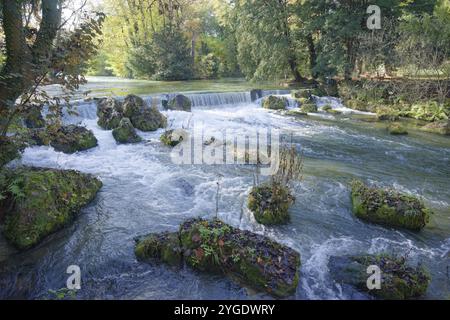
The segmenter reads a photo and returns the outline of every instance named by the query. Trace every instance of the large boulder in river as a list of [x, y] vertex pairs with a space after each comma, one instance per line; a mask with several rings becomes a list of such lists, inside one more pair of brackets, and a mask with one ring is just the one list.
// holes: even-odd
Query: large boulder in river
[[145, 107], [145, 103], [143, 99], [135, 95], [129, 95], [125, 97], [123, 104], [123, 112], [124, 116], [131, 119], [134, 116], [136, 116], [140, 114], [142, 109]]
[[167, 125], [167, 119], [156, 107], [142, 108], [140, 113], [131, 117], [131, 121], [135, 128], [144, 131], [154, 131], [160, 128], [165, 128]]
[[383, 189], [367, 186], [360, 181], [353, 181], [351, 185], [352, 189], [351, 192], [352, 208], [353, 212], [357, 217], [367, 221], [392, 227], [404, 228], [418, 231], [425, 227], [428, 222], [431, 211], [425, 207], [422, 201], [410, 195], [403, 194], [391, 189]]
[[106, 130], [111, 130], [118, 127], [119, 123], [123, 116], [123, 108], [120, 102], [113, 98], [102, 98], [97, 101], [97, 107], [98, 125], [102, 128]]
[[299, 280], [299, 274], [300, 256], [297, 252], [290, 248], [275, 242], [264, 236], [235, 228], [218, 220], [211, 221], [200, 219], [190, 219], [182, 224], [178, 232], [157, 234], [151, 234], [138, 240], [135, 250], [136, 256], [141, 260], [157, 259], [173, 265], [178, 265], [183, 261], [192, 268], [202, 271], [229, 275], [233, 279], [237, 280], [243, 284], [268, 293], [277, 297], [284, 297], [294, 294]]
[[274, 110], [285, 110], [288, 103], [287, 99], [283, 97], [278, 97], [271, 95], [264, 99], [263, 104], [263, 108]]
[[4, 235], [14, 246], [20, 249], [26, 249], [37, 244], [47, 236], [64, 227], [76, 216], [80, 209], [92, 201], [102, 185], [101, 181], [90, 175], [71, 170], [63, 170], [32, 168], [21, 168], [14, 170], [4, 170], [3, 172], [6, 176], [2, 181], [9, 185], [14, 184], [14, 194], [11, 187], [6, 194], [6, 200], [2, 202], [1, 211], [6, 211], [6, 217], [4, 225]]
[[[336, 282], [344, 286], [349, 286], [363, 293], [366, 293], [380, 299], [395, 300], [401, 300], [422, 297], [426, 292], [430, 281], [430, 277], [427, 271], [421, 266], [414, 267], [407, 265], [405, 258], [401, 257], [400, 258], [387, 255], [362, 255], [360, 256], [335, 256], [331, 257], [328, 265], [330, 272]], [[375, 288], [369, 289], [367, 285], [368, 278], [372, 274], [367, 271], [370, 266], [377, 266], [380, 270], [381, 281], [379, 289]]]
[[142, 141], [141, 137], [137, 135], [136, 131], [131, 122], [129, 118], [122, 118], [119, 124], [119, 126], [112, 131], [113, 136], [117, 142], [121, 144], [132, 143], [136, 143]]
[[306, 113], [314, 113], [318, 112], [318, 108], [316, 104], [314, 102], [310, 101], [303, 103], [300, 108], [300, 111]]
[[55, 150], [70, 154], [75, 152], [87, 150], [93, 148], [97, 146], [97, 140], [92, 131], [84, 127], [74, 125], [62, 126], [55, 135], [50, 137], [50, 144]]
[[179, 94], [173, 98], [168, 101], [166, 109], [170, 110], [174, 110], [191, 112], [191, 102], [189, 98], [183, 95]]
[[253, 187], [249, 194], [248, 203], [248, 207], [253, 213], [256, 221], [265, 225], [270, 225], [283, 224], [289, 222], [290, 218], [288, 210], [290, 206], [295, 200], [294, 196], [292, 196], [288, 188], [276, 182], [269, 183], [266, 183]]

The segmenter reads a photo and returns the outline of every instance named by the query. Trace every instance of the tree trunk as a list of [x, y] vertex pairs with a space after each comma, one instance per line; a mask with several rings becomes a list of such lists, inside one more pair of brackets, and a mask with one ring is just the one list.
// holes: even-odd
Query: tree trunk
[[310, 69], [311, 74], [313, 78], [313, 79], [317, 79], [318, 76], [317, 71], [314, 70], [317, 64], [317, 54], [315, 48], [314, 42], [311, 34], [308, 34], [306, 38], [306, 39], [308, 46], [309, 55]]
[[42, 0], [42, 18], [36, 40], [32, 47], [27, 44], [25, 38], [25, 33], [22, 20], [22, 1], [16, 1], [2, 0], [3, 26], [6, 45], [6, 61], [0, 73], [0, 135], [6, 134], [16, 101], [22, 94], [32, 88], [35, 83], [35, 79], [41, 76], [48, 66], [48, 60], [52, 50], [52, 46], [61, 22], [61, 11], [60, 0]]

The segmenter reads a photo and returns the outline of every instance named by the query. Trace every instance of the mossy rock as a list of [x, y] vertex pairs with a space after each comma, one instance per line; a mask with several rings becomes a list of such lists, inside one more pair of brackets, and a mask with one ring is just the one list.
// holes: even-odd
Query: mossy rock
[[200, 271], [219, 274], [224, 274], [244, 285], [249, 286], [255, 289], [264, 291], [276, 297], [286, 297], [294, 294], [299, 280], [300, 255], [290, 248], [277, 243], [264, 236], [237, 229], [218, 220], [211, 221], [200, 219], [190, 219], [181, 224], [179, 231], [175, 233], [168, 233], [152, 234], [137, 240], [135, 252], [139, 260], [158, 259], [170, 264], [178, 264], [182, 258], [188, 266]]
[[33, 104], [29, 106], [28, 105], [28, 109], [24, 117], [24, 122], [26, 127], [31, 129], [36, 128], [44, 128], [46, 123], [42, 115], [42, 111], [43, 107], [42, 105]]
[[139, 115], [141, 111], [145, 106], [145, 103], [143, 99], [138, 96], [134, 95], [130, 95], [126, 96], [123, 103], [123, 116], [129, 118]]
[[249, 195], [248, 204], [248, 208], [252, 211], [257, 222], [266, 225], [271, 225], [284, 224], [290, 221], [290, 218], [288, 210], [290, 206], [296, 199], [290, 194], [289, 189], [275, 182], [270, 183], [266, 183], [252, 188], [252, 189]]
[[141, 136], [137, 135], [136, 131], [131, 122], [129, 118], [122, 118], [122, 119], [119, 124], [119, 126], [112, 131], [113, 136], [116, 141], [121, 144], [133, 143], [137, 143], [142, 141]]
[[171, 147], [174, 147], [180, 143], [184, 140], [187, 139], [188, 135], [187, 131], [179, 129], [175, 130], [168, 130], [163, 133], [160, 138], [160, 141], [164, 144]]
[[391, 107], [385, 106], [381, 106], [383, 107], [378, 107], [376, 110], [377, 119], [381, 121], [398, 121], [400, 117], [399, 116], [399, 112], [393, 108]]
[[171, 233], [167, 232], [156, 234], [150, 234], [140, 239], [136, 239], [135, 256], [142, 261], [149, 261], [155, 259], [157, 259], [170, 265], [180, 265], [183, 259], [180, 241], [178, 232]]
[[301, 90], [296, 90], [291, 92], [291, 96], [296, 99], [307, 99], [307, 100], [311, 99], [312, 95], [312, 91], [309, 89], [303, 89]]
[[151, 131], [155, 131], [160, 128], [165, 128], [167, 125], [167, 118], [155, 107], [149, 107], [151, 108], [146, 108], [142, 110], [138, 115], [132, 116], [130, 120], [135, 128], [145, 132]]
[[352, 207], [353, 212], [357, 217], [370, 222], [383, 225], [408, 229], [418, 231], [425, 227], [428, 222], [431, 211], [425, 207], [422, 201], [412, 196], [400, 193], [394, 190], [375, 188], [364, 185], [361, 181], [353, 181], [351, 185], [352, 189], [351, 191]]
[[114, 129], [120, 125], [120, 121], [123, 117], [123, 108], [120, 102], [113, 98], [102, 98], [97, 101], [97, 107], [98, 125], [102, 128], [106, 130], [110, 130]]
[[[431, 279], [427, 270], [421, 266], [413, 267], [407, 265], [406, 260], [402, 257], [396, 257], [382, 254], [378, 255], [344, 256], [330, 258], [329, 268], [337, 283], [351, 286], [362, 292], [367, 293], [379, 299], [394, 300], [402, 300], [422, 297], [426, 292]], [[381, 280], [380, 289], [367, 289], [367, 279], [371, 275], [367, 273], [368, 266], [378, 266], [381, 271]]]
[[252, 89], [251, 91], [250, 89], [250, 94], [251, 100], [252, 102], [257, 100], [261, 98], [262, 98], [263, 94], [263, 93], [262, 89]]
[[170, 110], [174, 110], [190, 112], [192, 104], [189, 98], [183, 95], [179, 94], [173, 98], [168, 101], [166, 109]]
[[450, 135], [450, 120], [446, 120], [448, 121], [439, 121], [433, 122], [421, 127], [420, 130], [427, 132], [439, 134], [444, 135]]
[[72, 125], [61, 127], [53, 137], [51, 137], [50, 144], [56, 151], [60, 151], [69, 154], [90, 149], [96, 147], [98, 143], [92, 131], [80, 126]]
[[20, 157], [20, 149], [19, 147], [11, 138], [7, 137], [0, 137], [0, 168], [2, 167], [11, 161], [15, 159]]
[[39, 129], [41, 128], [37, 128], [35, 129], [30, 129], [26, 138], [25, 138], [30, 145], [43, 146], [49, 146], [52, 138], [51, 134], [49, 134], [45, 128]]
[[408, 133], [408, 132], [404, 126], [400, 123], [396, 122], [392, 122], [394, 123], [390, 123], [387, 128], [388, 132], [393, 135], [407, 135]]
[[318, 112], [318, 108], [316, 104], [312, 102], [308, 102], [308, 103], [303, 104], [300, 106], [300, 110], [303, 112], [308, 113], [314, 113]]
[[14, 195], [8, 195], [3, 210], [6, 210], [6, 217], [4, 227], [4, 235], [9, 242], [19, 249], [27, 249], [37, 244], [47, 236], [66, 226], [76, 216], [80, 209], [91, 202], [102, 185], [101, 181], [90, 175], [71, 170], [64, 170], [33, 168], [21, 168], [8, 171], [7, 176], [17, 187]]
[[269, 96], [263, 100], [263, 108], [267, 109], [276, 110], [285, 110], [288, 103], [287, 99], [283, 97], [278, 97], [271, 95]]

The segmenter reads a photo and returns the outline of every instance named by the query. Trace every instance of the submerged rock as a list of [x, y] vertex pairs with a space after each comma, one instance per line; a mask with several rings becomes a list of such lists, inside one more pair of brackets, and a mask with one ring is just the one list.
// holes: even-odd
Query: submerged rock
[[2, 203], [6, 214], [4, 229], [4, 234], [7, 240], [19, 249], [26, 249], [37, 244], [47, 236], [68, 224], [76, 215], [80, 209], [92, 201], [102, 185], [101, 181], [90, 175], [71, 170], [64, 170], [33, 168], [20, 168], [6, 171], [6, 179], [15, 185], [14, 194], [7, 194], [7, 201]]
[[253, 187], [249, 195], [248, 202], [248, 208], [252, 211], [257, 222], [266, 225], [270, 225], [283, 224], [289, 222], [290, 218], [288, 210], [291, 205], [295, 201], [295, 197], [291, 195], [288, 188], [274, 182], [269, 183], [265, 183], [255, 187]]
[[432, 122], [420, 128], [422, 130], [427, 132], [440, 134], [443, 135], [450, 135], [450, 120], [446, 120], [448, 121], [440, 121]]
[[72, 125], [68, 125], [60, 128], [54, 136], [50, 138], [50, 144], [55, 150], [70, 154], [73, 153], [86, 150], [97, 146], [97, 140], [94, 135], [92, 131], [80, 126]]
[[102, 128], [106, 130], [111, 130], [119, 126], [120, 121], [123, 116], [123, 110], [122, 106], [120, 102], [113, 98], [102, 98], [97, 101], [97, 107], [98, 125]]
[[164, 144], [168, 146], [174, 147], [180, 143], [188, 137], [188, 133], [187, 131], [180, 129], [176, 129], [178, 130], [168, 130], [163, 133], [160, 138], [160, 141]]
[[408, 133], [408, 132], [405, 127], [401, 124], [397, 122], [392, 122], [394, 123], [390, 123], [387, 128], [388, 132], [393, 135], [407, 135]]
[[283, 97], [278, 97], [271, 95], [264, 99], [263, 104], [263, 108], [274, 110], [285, 110], [288, 103], [287, 99]]
[[170, 110], [174, 110], [191, 112], [191, 102], [189, 98], [183, 95], [179, 94], [173, 98], [168, 101], [166, 109]]
[[122, 118], [119, 124], [119, 126], [112, 131], [112, 134], [114, 138], [117, 142], [122, 144], [131, 143], [136, 143], [142, 141], [141, 136], [137, 135], [136, 131], [131, 122], [129, 118]]
[[[359, 256], [351, 256], [331, 257], [329, 264], [330, 274], [332, 274], [336, 282], [345, 285], [350, 285], [358, 290], [369, 294], [380, 299], [385, 299], [400, 300], [420, 297], [425, 294], [430, 281], [430, 277], [428, 273], [424, 268], [419, 266], [415, 268], [407, 265], [405, 258], [399, 258], [386, 255], [363, 255]], [[380, 289], [373, 289], [369, 290], [367, 286], [367, 281], [370, 275], [367, 271], [368, 266], [376, 266], [380, 268], [381, 272], [381, 282]]]
[[160, 128], [165, 128], [167, 125], [167, 118], [155, 107], [146, 108], [142, 109], [140, 113], [131, 117], [131, 121], [135, 128], [146, 132], [151, 131], [155, 131]]
[[172, 265], [176, 265], [183, 261], [193, 268], [201, 271], [225, 274], [241, 283], [266, 292], [277, 297], [284, 297], [294, 294], [299, 280], [300, 255], [292, 249], [277, 243], [264, 236], [237, 229], [218, 220], [209, 221], [200, 219], [191, 219], [182, 224], [178, 232], [170, 233], [151, 234], [137, 241], [135, 252], [138, 259], [146, 261], [150, 259], [157, 259]]
[[425, 207], [423, 203], [418, 199], [409, 195], [399, 193], [394, 190], [369, 187], [358, 181], [353, 181], [351, 185], [352, 189], [351, 194], [353, 212], [357, 217], [367, 221], [388, 226], [404, 228], [418, 231], [425, 227], [428, 222], [431, 211]]

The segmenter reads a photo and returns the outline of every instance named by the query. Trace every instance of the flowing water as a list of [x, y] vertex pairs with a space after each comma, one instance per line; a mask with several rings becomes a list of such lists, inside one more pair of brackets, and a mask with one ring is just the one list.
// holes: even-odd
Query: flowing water
[[[71, 155], [56, 152], [50, 147], [35, 147], [26, 149], [21, 162], [27, 165], [78, 170], [99, 176], [104, 185], [94, 202], [83, 210], [73, 225], [49, 237], [37, 247], [24, 253], [16, 253], [0, 239], [0, 298], [46, 298], [50, 289], [56, 290], [65, 286], [67, 277], [66, 270], [69, 265], [79, 265], [82, 273], [82, 287], [77, 298], [134, 299], [245, 299], [271, 298], [265, 294], [252, 292], [223, 277], [198, 273], [186, 267], [180, 270], [156, 263], [150, 264], [137, 262], [133, 253], [135, 237], [152, 232], [175, 231], [180, 223], [191, 217], [214, 217], [216, 210], [217, 182], [220, 184], [218, 217], [224, 221], [238, 227], [266, 235], [299, 251], [301, 255], [300, 282], [294, 299], [336, 299], [369, 298], [335, 283], [328, 267], [329, 257], [335, 255], [388, 252], [407, 256], [411, 264], [421, 263], [429, 269], [433, 279], [425, 298], [447, 298], [450, 293], [450, 138], [418, 132], [402, 137], [388, 135], [383, 124], [366, 121], [368, 116], [355, 114], [334, 99], [318, 99], [319, 106], [329, 104], [345, 113], [336, 117], [323, 113], [316, 116], [297, 118], [261, 108], [260, 101], [251, 102], [249, 91], [240, 93], [188, 94], [194, 106], [191, 113], [176, 111], [163, 111], [173, 128], [187, 127], [192, 123], [203, 123], [206, 129], [231, 131], [241, 136], [255, 128], [274, 128], [282, 130], [284, 141], [292, 141], [303, 154], [305, 162], [303, 181], [295, 185], [296, 203], [291, 209], [291, 224], [279, 227], [265, 227], [256, 223], [246, 207], [246, 200], [254, 178], [254, 167], [247, 165], [175, 165], [170, 159], [170, 149], [158, 142], [163, 129], [150, 133], [140, 133], [146, 141], [132, 145], [117, 145], [110, 131], [101, 130], [96, 123], [96, 105], [91, 102], [79, 103], [79, 117], [66, 117], [67, 122], [80, 122], [93, 131], [100, 144], [97, 148]], [[429, 226], [419, 233], [389, 229], [360, 221], [352, 215], [348, 184], [354, 177], [383, 186], [389, 186], [420, 197], [434, 212]], [[280, 91], [264, 93], [284, 94]]]

